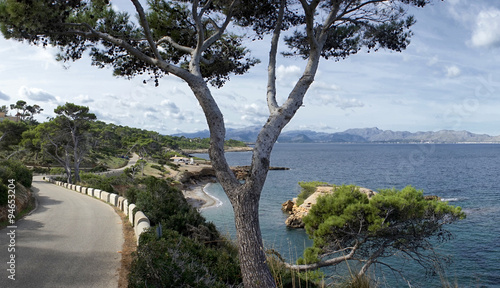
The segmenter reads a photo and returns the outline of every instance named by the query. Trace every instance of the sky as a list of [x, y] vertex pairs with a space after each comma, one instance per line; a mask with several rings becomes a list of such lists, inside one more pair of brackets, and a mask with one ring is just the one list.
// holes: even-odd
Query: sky
[[[377, 127], [384, 130], [411, 131], [466, 130], [478, 134], [500, 135], [500, 1], [486, 0], [447, 0], [436, 1], [422, 9], [410, 8], [409, 13], [415, 15], [417, 22], [412, 29], [414, 34], [408, 48], [403, 53], [381, 50], [375, 53], [361, 52], [342, 61], [322, 60], [315, 81], [305, 97], [304, 105], [284, 130], [309, 130], [332, 133], [354, 128]], [[159, 87], [143, 83], [146, 78], [125, 79], [112, 76], [112, 70], [93, 67], [89, 58], [69, 63], [56, 62], [57, 48], [43, 48], [5, 39], [0, 35], [0, 105], [9, 105], [21, 99], [41, 106], [44, 110], [37, 118], [40, 122], [54, 116], [53, 109], [67, 102], [88, 106], [98, 119], [104, 122], [156, 131], [162, 134], [202, 131], [208, 128], [202, 111], [186, 83], [172, 76], [161, 78]], [[269, 41], [246, 42], [252, 54], [262, 62], [245, 75], [235, 76], [221, 89], [212, 88], [212, 93], [219, 104], [228, 128], [240, 128], [264, 124], [269, 114], [266, 102], [267, 64]], [[279, 57], [277, 70], [278, 100], [282, 104], [306, 65], [303, 59]], [[115, 9], [125, 11], [132, 9], [130, 0], [112, 1]]]

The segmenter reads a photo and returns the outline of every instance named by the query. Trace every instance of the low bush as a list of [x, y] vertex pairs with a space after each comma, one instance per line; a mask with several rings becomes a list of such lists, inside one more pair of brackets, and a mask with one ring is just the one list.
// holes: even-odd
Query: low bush
[[60, 167], [54, 167], [50, 169], [49, 173], [52, 175], [64, 174], [65, 172], [64, 168]]
[[[237, 248], [221, 236], [212, 223], [208, 223], [198, 211], [189, 205], [183, 196], [181, 191], [169, 185], [167, 181], [151, 177], [147, 177], [141, 180], [141, 185], [128, 190], [126, 194], [136, 198], [137, 209], [143, 211], [149, 219], [152, 225], [150, 231], [141, 235], [139, 247], [130, 272], [129, 287], [236, 287], [241, 285], [241, 278], [237, 252]], [[159, 238], [153, 231], [161, 224], [163, 232]]]
[[106, 172], [109, 169], [104, 165], [98, 165], [89, 170], [89, 172], [94, 173]]
[[163, 166], [152, 164], [151, 167], [152, 168], [160, 171], [163, 172], [165, 171], [165, 168]]
[[27, 188], [31, 187], [32, 181], [32, 171], [30, 170], [20, 162], [11, 160], [4, 160], [0, 162], [0, 206], [5, 206], [8, 202], [8, 185], [12, 183], [13, 179], [15, 184], [20, 184]]
[[113, 192], [114, 190], [111, 184], [112, 184], [112, 179], [111, 177], [107, 177], [104, 175], [98, 175], [90, 173], [80, 173], [81, 183], [82, 185], [109, 192]]
[[32, 180], [33, 175], [31, 170], [28, 169], [25, 165], [18, 161], [6, 160], [2, 160], [4, 161], [0, 161], [0, 178], [5, 185], [8, 185], [8, 180], [13, 179], [27, 188], [31, 188]]
[[301, 192], [298, 196], [296, 205], [298, 206], [302, 204], [305, 200], [315, 192], [316, 188], [317, 187], [323, 185], [330, 185], [329, 183], [325, 182], [311, 181], [313, 182], [301, 182], [297, 183], [299, 184], [301, 188]]

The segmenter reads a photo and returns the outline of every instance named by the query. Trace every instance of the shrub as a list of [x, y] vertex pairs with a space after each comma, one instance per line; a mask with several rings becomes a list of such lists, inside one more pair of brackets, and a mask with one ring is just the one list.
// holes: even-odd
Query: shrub
[[296, 205], [298, 206], [302, 204], [305, 200], [315, 192], [316, 188], [317, 187], [323, 185], [330, 185], [329, 183], [325, 182], [311, 181], [313, 182], [299, 182], [299, 184], [301, 188], [301, 192], [298, 196]]
[[129, 278], [129, 283], [130, 287], [204, 287], [208, 288], [217, 287], [233, 287], [241, 283], [239, 267], [236, 254], [236, 248], [232, 249], [220, 249], [207, 246], [193, 239], [184, 236], [175, 231], [169, 229], [164, 231], [163, 237], [158, 240], [152, 232], [142, 234], [140, 244], [137, 251], [137, 256], [133, 262]]
[[54, 167], [50, 169], [49, 173], [52, 175], [64, 174], [65, 172], [64, 168], [60, 167]]
[[232, 287], [242, 284], [236, 246], [222, 238], [212, 223], [207, 223], [197, 210], [190, 206], [183, 196], [181, 191], [171, 186], [167, 181], [151, 177], [147, 177], [141, 180], [142, 185], [127, 190], [127, 197], [135, 197], [137, 209], [143, 211], [149, 219], [152, 226], [160, 224], [163, 228], [163, 235], [159, 240], [153, 232], [154, 227], [148, 232], [141, 235], [136, 257], [132, 266], [129, 278], [129, 287]]
[[5, 185], [7, 185], [9, 179], [13, 179], [27, 188], [30, 188], [32, 183], [32, 171], [30, 170], [20, 162], [16, 161], [9, 160], [5, 160], [0, 162], [0, 177]]
[[111, 185], [112, 181], [112, 177], [107, 177], [103, 175], [98, 175], [90, 173], [80, 173], [81, 183], [88, 187], [90, 187], [98, 189], [109, 192], [113, 192], [114, 190], [112, 186]]
[[109, 169], [104, 165], [98, 165], [89, 170], [89, 172], [94, 173], [106, 172]]
[[163, 166], [152, 164], [151, 167], [152, 168], [160, 171], [163, 172], [165, 171], [165, 168]]
[[35, 166], [35, 167], [32, 168], [33, 173], [46, 174], [50, 172], [50, 169], [48, 168]]

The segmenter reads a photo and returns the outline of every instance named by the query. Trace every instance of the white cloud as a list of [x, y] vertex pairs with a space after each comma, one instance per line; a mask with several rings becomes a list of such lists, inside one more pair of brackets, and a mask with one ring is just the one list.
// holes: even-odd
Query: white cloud
[[450, 78], [453, 78], [458, 76], [462, 73], [461, 72], [460, 68], [454, 65], [452, 66], [450, 66], [446, 67], [446, 76]]
[[21, 98], [22, 99], [27, 98], [31, 100], [43, 102], [57, 102], [57, 98], [49, 93], [41, 89], [35, 88], [29, 88], [25, 86], [22, 86], [19, 90], [18, 94]]
[[0, 92], [0, 99], [2, 100], [6, 100], [6, 101], [10, 100], [10, 97], [6, 94], [1, 91]]
[[162, 108], [161, 111], [163, 113], [168, 117], [173, 119], [177, 121], [182, 121], [186, 120], [187, 116], [188, 113], [185, 113], [181, 112], [180, 108], [173, 102], [169, 100], [163, 100], [160, 104]]
[[180, 112], [180, 110], [177, 105], [173, 102], [169, 100], [163, 100], [160, 104], [161, 106], [166, 108], [167, 112], [176, 114]]
[[286, 66], [282, 65], [281, 65], [276, 69], [276, 73], [277, 81], [285, 81], [289, 82], [292, 81], [297, 81], [301, 74], [301, 68], [295, 65]]
[[310, 88], [313, 89], [320, 90], [337, 91], [341, 89], [337, 86], [338, 85], [328, 83], [323, 81], [314, 81]]
[[338, 108], [345, 110], [351, 108], [355, 108], [364, 107], [365, 105], [364, 103], [359, 100], [355, 98], [343, 98], [337, 95], [320, 94], [314, 97], [311, 97], [313, 106], [314, 105], [323, 105], [321, 106], [329, 105], [333, 105]]
[[471, 40], [473, 46], [478, 47], [496, 47], [500, 46], [500, 10], [492, 8], [490, 9], [481, 11], [478, 15], [476, 19], [476, 26], [474, 29]]
[[95, 100], [90, 98], [89, 95], [80, 95], [76, 97], [75, 100], [80, 103], [85, 104], [95, 102]]
[[252, 125], [254, 125], [261, 124], [265, 122], [269, 115], [269, 111], [265, 105], [259, 105], [255, 103], [251, 103], [253, 104], [248, 104], [244, 106], [242, 113], [241, 120], [248, 122]]

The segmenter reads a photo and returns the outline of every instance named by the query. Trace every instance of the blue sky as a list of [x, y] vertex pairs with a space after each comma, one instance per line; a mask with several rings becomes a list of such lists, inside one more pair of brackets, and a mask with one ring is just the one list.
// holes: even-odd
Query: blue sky
[[[435, 2], [423, 9], [411, 9], [410, 13], [416, 15], [417, 23], [413, 28], [414, 35], [409, 48], [401, 53], [386, 51], [366, 54], [362, 52], [339, 62], [331, 60], [321, 62], [316, 80], [306, 96], [303, 106], [285, 130], [307, 129], [326, 132], [337, 132], [352, 128], [376, 127], [387, 130], [412, 131], [463, 130], [500, 136], [500, 1], [482, 0], [448, 0]], [[22, 99], [31, 104], [39, 104], [45, 111], [37, 118], [42, 121], [53, 114], [54, 108], [67, 102], [88, 106], [102, 121], [157, 131], [163, 134], [200, 131], [207, 128], [204, 116], [192, 93], [184, 82], [173, 77], [166, 77], [160, 80], [160, 87], [142, 84], [143, 78], [129, 80], [113, 77], [111, 70], [92, 67], [88, 58], [74, 63], [60, 63], [54, 60], [57, 50], [40, 48], [4, 39], [0, 36], [0, 105], [7, 105]], [[212, 89], [224, 115], [227, 127], [236, 128], [264, 124], [268, 111], [265, 103], [268, 41], [248, 42], [248, 47], [262, 62], [245, 75], [232, 77], [230, 82], [221, 89]], [[280, 58], [278, 65], [278, 99], [284, 99], [300, 75], [305, 63], [302, 59]], [[121, 10], [131, 9], [130, 1], [115, 1], [115, 8]]]

